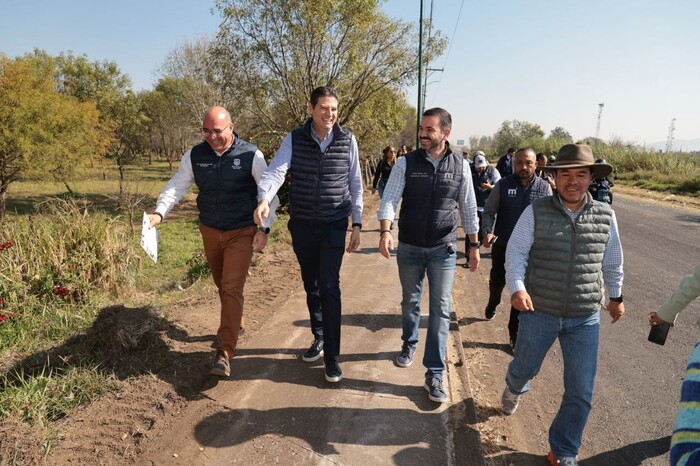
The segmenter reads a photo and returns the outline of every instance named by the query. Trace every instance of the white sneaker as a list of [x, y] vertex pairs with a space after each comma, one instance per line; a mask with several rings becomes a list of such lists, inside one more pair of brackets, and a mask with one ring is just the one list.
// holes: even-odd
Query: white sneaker
[[515, 394], [506, 386], [502, 395], [501, 400], [501, 406], [502, 410], [505, 414], [510, 415], [516, 411], [520, 401], [521, 395]]

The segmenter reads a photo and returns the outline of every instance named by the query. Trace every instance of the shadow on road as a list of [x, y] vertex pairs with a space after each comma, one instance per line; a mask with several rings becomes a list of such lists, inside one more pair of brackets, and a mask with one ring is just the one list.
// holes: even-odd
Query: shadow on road
[[[403, 465], [416, 465], [419, 458], [443, 458], [444, 441], [428, 443], [427, 448], [418, 448], [414, 445], [425, 445], [428, 438], [434, 438], [425, 435], [422, 427], [440, 424], [446, 414], [442, 412], [430, 413], [404, 409], [367, 409], [311, 407], [296, 407], [265, 410], [244, 409], [215, 413], [197, 424], [194, 430], [196, 441], [210, 448], [222, 448], [240, 444], [270, 434], [284, 438], [295, 438], [308, 444], [313, 451], [321, 455], [333, 455], [341, 453], [335, 445], [365, 445], [369, 447], [406, 445], [411, 447], [394, 455], [392, 464]], [[454, 406], [447, 409], [449, 417], [458, 414], [449, 412], [459, 408]], [[351, 425], [337, 421], [352, 420]]]
[[647, 440], [634, 443], [606, 452], [600, 453], [594, 456], [579, 462], [583, 466], [606, 466], [610, 465], [629, 466], [634, 466], [641, 465], [643, 460], [663, 455], [669, 451], [670, 447], [671, 435], [654, 440]]

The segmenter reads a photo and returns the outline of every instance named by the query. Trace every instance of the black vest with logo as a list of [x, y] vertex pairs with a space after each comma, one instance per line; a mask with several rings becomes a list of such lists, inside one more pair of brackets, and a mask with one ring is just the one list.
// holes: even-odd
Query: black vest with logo
[[241, 139], [234, 133], [234, 144], [223, 154], [219, 157], [207, 142], [203, 142], [193, 147], [191, 151], [191, 160], [195, 181], [199, 191], [197, 202], [200, 224], [221, 230], [231, 230], [254, 225], [253, 213], [257, 205], [257, 184], [252, 175], [252, 166], [257, 147]]
[[350, 215], [352, 210], [349, 187], [350, 148], [352, 133], [336, 124], [333, 128], [333, 139], [323, 153], [318, 143], [312, 136], [311, 118], [304, 125], [292, 131], [292, 161], [290, 169], [291, 178], [290, 189], [290, 217], [296, 220], [311, 222], [330, 223]]
[[430, 157], [425, 150], [421, 149], [408, 153], [405, 157], [406, 163], [405, 183], [399, 220], [399, 241], [421, 247], [430, 247], [457, 241], [457, 228], [460, 224], [459, 213], [459, 200], [463, 171], [463, 157], [452, 152], [448, 147], [445, 155], [440, 161], [437, 168], [425, 157]]
[[544, 197], [549, 195], [549, 184], [540, 177], [534, 176], [526, 187], [522, 185], [518, 176], [514, 174], [501, 179], [498, 184], [500, 199], [494, 231], [494, 235], [498, 236], [498, 244], [505, 247], [520, 216], [525, 209], [533, 200]]

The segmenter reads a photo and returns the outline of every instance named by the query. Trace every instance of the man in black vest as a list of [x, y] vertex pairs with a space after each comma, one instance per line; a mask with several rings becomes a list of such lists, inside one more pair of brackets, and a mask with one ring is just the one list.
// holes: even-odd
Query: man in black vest
[[218, 346], [210, 374], [225, 377], [230, 376], [230, 359], [234, 356], [242, 321], [244, 299], [243, 291], [252, 254], [263, 250], [278, 201], [274, 200], [273, 213], [259, 229], [254, 224], [253, 215], [257, 202], [257, 184], [266, 167], [264, 156], [255, 146], [240, 139], [236, 133], [229, 112], [221, 107], [210, 107], [204, 114], [202, 126], [205, 141], [196, 145], [184, 154], [177, 172], [168, 183], [158, 198], [155, 212], [149, 216], [150, 227], [157, 226], [194, 183], [198, 188], [197, 204], [199, 211], [200, 230], [209, 267], [218, 290], [221, 304], [220, 324], [217, 334]]
[[[482, 230], [485, 248], [492, 248], [492, 265], [489, 284], [489, 301], [485, 310], [486, 319], [491, 320], [495, 315], [497, 306], [500, 304], [502, 291], [506, 284], [505, 275], [505, 252], [512, 231], [521, 213], [535, 199], [551, 195], [552, 191], [548, 183], [534, 174], [537, 166], [535, 151], [529, 147], [518, 150], [515, 154], [515, 173], [499, 181], [494, 188], [486, 201], [482, 218]], [[508, 326], [511, 349], [515, 347], [518, 329], [518, 310], [512, 306]]]
[[447, 141], [451, 130], [451, 115], [443, 109], [435, 108], [424, 111], [419, 130], [421, 148], [397, 160], [385, 189], [378, 215], [380, 222], [379, 250], [384, 257], [389, 258], [394, 245], [391, 229], [398, 203], [402, 198], [402, 205], [399, 220], [399, 239], [397, 261], [402, 289], [403, 343], [401, 351], [395, 361], [399, 367], [411, 366], [419, 337], [420, 309], [423, 280], [427, 273], [429, 288], [429, 317], [423, 365], [427, 368], [424, 385], [431, 401], [442, 403], [449, 399], [442, 383], [451, 308], [451, 292], [454, 279], [457, 245], [457, 228], [461, 223], [470, 240], [469, 259], [471, 272], [476, 271], [479, 261], [478, 224], [475, 199], [470, 170], [461, 154], [453, 153]]
[[[354, 135], [337, 123], [339, 99], [334, 90], [326, 86], [313, 89], [307, 109], [311, 116], [304, 125], [287, 134], [260, 183], [258, 193], [260, 201], [255, 212], [255, 220], [260, 226], [269, 213], [268, 204], [283, 183], [288, 169], [291, 175], [289, 228], [292, 238], [292, 244], [300, 266], [314, 338], [310, 348], [301, 356], [305, 362], [313, 362], [324, 356], [326, 381], [339, 382], [343, 375], [337, 360], [340, 351], [341, 309], [339, 274], [344, 252], [353, 252], [359, 247], [362, 209], [362, 183], [357, 145]], [[344, 248], [349, 216], [352, 216], [352, 231], [347, 249]]]

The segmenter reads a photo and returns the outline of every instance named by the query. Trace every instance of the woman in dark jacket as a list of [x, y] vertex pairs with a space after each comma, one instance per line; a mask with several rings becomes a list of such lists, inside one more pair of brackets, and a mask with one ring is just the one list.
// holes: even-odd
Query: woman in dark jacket
[[396, 156], [397, 152], [393, 146], [386, 146], [383, 151], [383, 156], [378, 165], [375, 172], [373, 181], [372, 194], [376, 192], [378, 187], [380, 198], [383, 196], [383, 193], [393, 167], [396, 161]]

